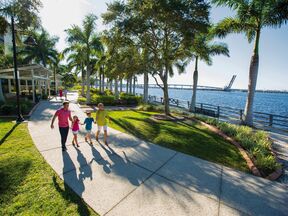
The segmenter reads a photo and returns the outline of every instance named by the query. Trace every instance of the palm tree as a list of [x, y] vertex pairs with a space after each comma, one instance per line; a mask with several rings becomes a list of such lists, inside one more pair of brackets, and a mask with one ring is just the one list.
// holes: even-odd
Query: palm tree
[[68, 55], [66, 59], [68, 64], [67, 65], [70, 70], [72, 70], [74, 69], [77, 75], [80, 71], [81, 73], [81, 87], [82, 85], [81, 91], [81, 95], [84, 96], [85, 94], [85, 90], [84, 88], [85, 86], [86, 72], [84, 68], [86, 64], [86, 58], [83, 54], [85, 51], [85, 46], [79, 43], [75, 43], [73, 44], [67, 48], [62, 52], [64, 56]]
[[86, 95], [87, 103], [90, 103], [91, 98], [90, 97], [90, 78], [91, 68], [90, 59], [92, 52], [93, 49], [98, 50], [102, 48], [102, 45], [100, 41], [100, 37], [95, 33], [96, 25], [96, 21], [97, 17], [92, 14], [88, 14], [84, 19], [82, 24], [83, 28], [80, 27], [76, 25], [74, 25], [69, 29], [66, 30], [67, 34], [68, 34], [67, 41], [72, 45], [76, 43], [78, 43], [84, 46], [84, 50], [83, 54], [85, 59], [86, 65], [86, 84], [87, 88]]
[[34, 39], [36, 43], [34, 46], [26, 46], [19, 51], [19, 55], [23, 55], [24, 59], [25, 62], [29, 62], [34, 61], [37, 63], [41, 63], [45, 68], [49, 62], [52, 62], [57, 60], [58, 53], [57, 52], [55, 46], [58, 40], [58, 37], [51, 37], [48, 32], [43, 29], [42, 29], [40, 33], [36, 31], [30, 33], [31, 35]]
[[213, 37], [212, 35], [206, 34], [198, 34], [194, 40], [194, 44], [191, 48], [191, 58], [196, 60], [195, 61], [195, 67], [193, 75], [193, 89], [191, 101], [189, 109], [189, 111], [194, 112], [196, 111], [196, 96], [198, 81], [198, 64], [199, 60], [205, 61], [204, 62], [209, 65], [212, 65], [212, 61], [211, 57], [217, 55], [221, 55], [221, 54], [226, 56], [229, 57], [229, 51], [227, 45], [223, 43], [212, 43]]
[[218, 5], [222, 5], [227, 6], [231, 8], [236, 11], [235, 17], [228, 17], [224, 19], [219, 23], [215, 29], [215, 33], [222, 38], [231, 33], [245, 33], [250, 44], [254, 40], [254, 45], [253, 54], [251, 58], [249, 73], [248, 93], [245, 107], [243, 123], [249, 126], [253, 126], [253, 105], [256, 86], [258, 73], [259, 61], [259, 48], [260, 38], [261, 32], [264, 27], [270, 27], [279, 28], [288, 21], [288, 1], [286, 0], [239, 0], [214, 0], [212, 1]]

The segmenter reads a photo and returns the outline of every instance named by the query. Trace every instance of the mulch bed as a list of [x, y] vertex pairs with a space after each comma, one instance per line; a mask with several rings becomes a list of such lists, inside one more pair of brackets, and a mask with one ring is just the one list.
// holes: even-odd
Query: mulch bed
[[184, 117], [178, 116], [168, 116], [164, 114], [156, 114], [150, 117], [154, 120], [172, 121], [175, 121], [173, 122], [180, 121], [184, 121], [185, 119]]

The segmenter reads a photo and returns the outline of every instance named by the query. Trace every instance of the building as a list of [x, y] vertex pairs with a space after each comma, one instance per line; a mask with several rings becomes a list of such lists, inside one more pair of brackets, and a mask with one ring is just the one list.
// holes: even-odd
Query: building
[[[48, 97], [50, 96], [51, 87], [51, 83], [54, 82], [54, 77], [53, 72], [41, 65], [37, 64], [31, 64], [29, 65], [22, 66], [18, 68], [18, 74], [20, 94], [21, 98], [26, 98], [31, 100], [35, 103], [38, 99], [40, 97], [44, 95]], [[1, 83], [0, 96], [2, 95], [5, 97], [1, 100], [12, 99], [16, 96], [16, 92], [14, 72], [14, 68], [8, 68], [6, 69], [0, 69], [0, 81]], [[60, 75], [56, 75], [56, 88], [62, 84]]]

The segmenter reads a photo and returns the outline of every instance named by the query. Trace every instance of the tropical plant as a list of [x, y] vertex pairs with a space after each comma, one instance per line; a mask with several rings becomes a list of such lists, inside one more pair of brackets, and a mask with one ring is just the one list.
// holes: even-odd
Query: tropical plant
[[21, 50], [20, 48], [19, 54], [24, 56], [23, 57], [25, 62], [30, 62], [35, 61], [33, 62], [39, 63], [46, 67], [49, 62], [53, 62], [57, 61], [57, 58], [58, 54], [56, 50], [56, 44], [58, 41], [58, 37], [52, 36], [50, 36], [48, 32], [46, 30], [42, 29], [41, 28], [40, 32], [36, 31], [32, 31], [29, 33], [34, 39], [36, 43], [35, 45], [31, 46], [24, 46]]
[[82, 28], [76, 25], [74, 25], [70, 28], [66, 30], [66, 31], [68, 35], [67, 40], [70, 46], [76, 43], [82, 45], [83, 47], [84, 52], [81, 54], [85, 56], [86, 70], [86, 81], [87, 89], [86, 93], [87, 103], [90, 103], [90, 78], [91, 70], [92, 70], [90, 62], [92, 51], [93, 50], [98, 50], [102, 49], [102, 45], [100, 39], [100, 37], [95, 33], [96, 27], [96, 23], [97, 17], [92, 14], [88, 14], [84, 19], [82, 24]]
[[259, 63], [259, 49], [260, 37], [262, 30], [266, 27], [270, 27], [279, 28], [288, 21], [288, 0], [212, 0], [215, 4], [223, 6], [227, 6], [236, 11], [236, 15], [233, 17], [228, 17], [224, 19], [217, 25], [215, 29], [215, 33], [220, 37], [224, 37], [231, 33], [244, 33], [247, 38], [249, 43], [254, 42], [254, 46], [253, 53], [250, 64], [249, 75], [248, 91], [244, 114], [244, 118], [243, 123], [252, 127], [253, 123], [253, 106], [257, 80]]
[[67, 65], [70, 70], [74, 70], [75, 74], [79, 74], [80, 71], [81, 75], [81, 95], [84, 96], [85, 92], [85, 85], [86, 73], [85, 68], [86, 62], [86, 58], [83, 54], [85, 51], [85, 46], [79, 43], [73, 43], [63, 51], [63, 55], [66, 56], [67, 64]]
[[227, 45], [224, 43], [219, 43], [213, 42], [213, 36], [210, 34], [200, 34], [195, 37], [195, 39], [193, 44], [191, 47], [190, 59], [195, 59], [195, 67], [193, 75], [193, 89], [191, 101], [190, 105], [189, 110], [195, 112], [196, 106], [196, 96], [198, 81], [198, 64], [199, 60], [205, 61], [204, 62], [209, 65], [212, 65], [212, 58], [210, 57], [217, 55], [221, 55], [221, 54], [229, 57], [229, 51]]

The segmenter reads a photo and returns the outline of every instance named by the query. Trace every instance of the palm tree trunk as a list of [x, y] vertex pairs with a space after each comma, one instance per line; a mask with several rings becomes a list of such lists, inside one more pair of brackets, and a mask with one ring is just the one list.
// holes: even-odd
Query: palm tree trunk
[[102, 79], [101, 68], [99, 71], [99, 90], [101, 93], [102, 83]]
[[133, 95], [135, 95], [136, 91], [136, 76], [134, 76], [133, 81]]
[[129, 81], [129, 94], [132, 94], [132, 76]]
[[122, 91], [123, 79], [121, 77], [120, 82], [120, 94]]
[[87, 69], [87, 73], [86, 84], [87, 88], [86, 93], [86, 100], [87, 104], [90, 104], [91, 100], [90, 93], [90, 65], [88, 62]]
[[196, 56], [195, 63], [195, 69], [193, 75], [193, 90], [192, 94], [191, 103], [189, 109], [190, 112], [195, 112], [196, 110], [196, 96], [198, 81], [198, 58], [200, 57]]
[[113, 91], [113, 79], [109, 79], [109, 85], [110, 91]]
[[104, 68], [102, 68], [102, 88], [101, 92], [103, 93], [104, 91], [105, 79]]
[[144, 99], [143, 97], [144, 103], [146, 103], [148, 102], [148, 84], [149, 80], [148, 73], [147, 71], [145, 72], [144, 73], [144, 93], [143, 91]]
[[115, 81], [114, 90], [115, 94], [115, 98], [118, 99], [119, 99], [119, 95], [118, 86], [118, 81], [116, 77]]
[[255, 43], [253, 55], [252, 55], [250, 64], [249, 73], [248, 90], [245, 108], [244, 113], [244, 117], [243, 122], [244, 124], [249, 126], [253, 126], [253, 106], [255, 93], [257, 81], [258, 72], [259, 64], [259, 47], [260, 33], [260, 29], [258, 29], [256, 33]]
[[85, 94], [85, 88], [84, 90], [85, 86], [85, 73], [83, 65], [81, 65], [82, 75], [81, 73], [82, 77], [82, 82], [81, 91], [81, 95], [84, 96]]

